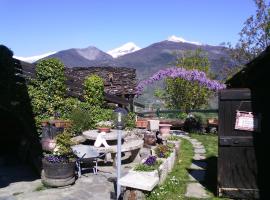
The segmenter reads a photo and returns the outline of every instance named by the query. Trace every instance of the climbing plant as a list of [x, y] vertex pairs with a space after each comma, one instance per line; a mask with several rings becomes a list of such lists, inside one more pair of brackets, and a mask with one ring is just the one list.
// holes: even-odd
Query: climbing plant
[[84, 97], [87, 103], [88, 102], [90, 105], [95, 106], [101, 106], [103, 105], [104, 97], [104, 82], [102, 78], [96, 75], [89, 75], [85, 80], [83, 85], [84, 87]]
[[40, 61], [36, 66], [36, 78], [31, 80], [28, 86], [28, 91], [31, 98], [31, 101], [34, 113], [37, 117], [42, 118], [53, 116], [55, 112], [59, 111], [63, 105], [64, 97], [66, 90], [65, 80], [66, 80], [64, 73], [64, 65], [58, 59], [52, 58], [48, 58], [50, 59], [45, 59]]

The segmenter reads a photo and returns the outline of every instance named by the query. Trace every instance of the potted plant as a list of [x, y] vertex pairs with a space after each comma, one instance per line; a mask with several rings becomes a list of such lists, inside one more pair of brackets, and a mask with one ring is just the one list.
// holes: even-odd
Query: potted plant
[[161, 160], [157, 160], [157, 157], [155, 156], [149, 155], [151, 156], [149, 156], [141, 163], [135, 166], [134, 170], [137, 171], [152, 171], [158, 169], [158, 168], [162, 162]]
[[43, 169], [42, 176], [42, 180], [43, 184], [49, 186], [53, 187], [64, 186], [72, 184], [75, 182], [75, 168], [76, 164], [75, 163], [76, 159], [71, 147], [74, 144], [71, 140], [72, 136], [71, 133], [66, 130], [64, 132], [56, 136], [55, 141], [56, 139], [56, 144], [54, 149], [50, 152], [46, 151], [43, 159], [42, 160]]
[[101, 121], [97, 123], [96, 126], [99, 132], [104, 132], [106, 133], [110, 132], [110, 131], [113, 126], [113, 122], [109, 121]]

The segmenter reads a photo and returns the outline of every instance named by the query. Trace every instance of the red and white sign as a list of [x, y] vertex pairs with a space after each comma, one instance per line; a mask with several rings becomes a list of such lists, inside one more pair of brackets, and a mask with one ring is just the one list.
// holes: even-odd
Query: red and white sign
[[235, 129], [238, 130], [250, 131], [259, 132], [260, 130], [260, 119], [259, 115], [256, 115], [251, 112], [242, 111], [238, 111], [237, 109], [236, 118]]

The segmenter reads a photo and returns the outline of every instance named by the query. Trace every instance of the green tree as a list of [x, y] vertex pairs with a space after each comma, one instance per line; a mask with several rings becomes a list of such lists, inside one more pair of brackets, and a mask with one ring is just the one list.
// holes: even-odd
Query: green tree
[[65, 80], [66, 80], [64, 72], [64, 65], [58, 59], [52, 58], [42, 60], [37, 64], [36, 69], [36, 78], [31, 81], [28, 87], [28, 91], [31, 98], [31, 101], [35, 115], [41, 118], [49, 117], [54, 115], [54, 113], [59, 111], [63, 105], [63, 101], [66, 90]]
[[104, 83], [102, 78], [96, 75], [89, 75], [85, 80], [83, 86], [84, 84], [84, 97], [85, 99], [90, 105], [95, 106], [101, 106], [103, 105], [104, 97]]
[[[178, 78], [167, 78], [165, 81], [165, 90], [166, 94], [164, 97], [166, 102], [166, 106], [173, 109], [179, 109], [187, 112], [188, 110], [193, 109], [197, 109], [207, 105], [210, 96], [212, 92], [206, 88], [201, 86], [197, 82], [193, 83], [189, 81]], [[183, 56], [178, 58], [176, 62], [176, 66], [182, 67], [189, 70], [196, 69], [205, 72], [209, 77], [210, 75], [209, 68], [210, 64], [208, 59], [206, 53], [199, 49], [195, 51], [190, 51], [186, 52]]]
[[255, 15], [251, 15], [244, 23], [243, 29], [239, 32], [240, 37], [237, 43], [234, 47], [229, 43], [227, 43], [226, 48], [235, 66], [233, 67], [225, 68], [224, 74], [230, 78], [234, 74], [243, 68], [246, 63], [250, 61], [256, 57], [270, 45], [270, 3], [268, 4], [263, 0], [254, 0], [256, 7], [256, 11]]

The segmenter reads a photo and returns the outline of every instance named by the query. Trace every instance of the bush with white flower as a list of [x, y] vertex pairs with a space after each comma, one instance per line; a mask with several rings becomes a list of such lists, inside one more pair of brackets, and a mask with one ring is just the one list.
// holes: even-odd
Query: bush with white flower
[[99, 127], [113, 128], [113, 126], [114, 126], [112, 121], [101, 121], [97, 123], [96, 126]]

